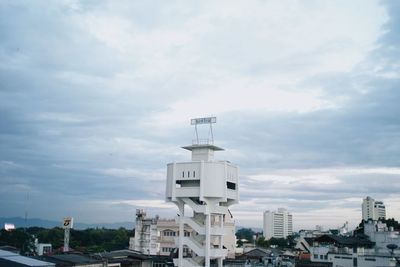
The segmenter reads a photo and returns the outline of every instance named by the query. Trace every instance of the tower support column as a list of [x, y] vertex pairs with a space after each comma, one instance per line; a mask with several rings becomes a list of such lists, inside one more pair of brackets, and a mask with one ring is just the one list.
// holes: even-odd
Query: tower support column
[[64, 228], [64, 243], [63, 252], [67, 252], [69, 251], [69, 247], [70, 233], [70, 228], [66, 228], [65, 230]]
[[179, 225], [178, 250], [178, 255], [179, 253], [178, 259], [178, 263], [180, 267], [183, 266], [183, 243], [184, 231], [184, 227], [183, 218], [185, 214], [184, 213], [184, 203], [182, 202], [181, 201], [178, 205], [179, 210], [180, 214], [179, 219]]
[[211, 235], [210, 231], [211, 227], [211, 216], [209, 213], [205, 215], [205, 254], [205, 267], [210, 267], [210, 251]]
[[[222, 213], [219, 217], [220, 228], [223, 230], [224, 230], [224, 216]], [[224, 240], [223, 237], [225, 236], [221, 235], [219, 238], [219, 249], [223, 250], [223, 244]], [[219, 258], [218, 259], [218, 267], [222, 267], [223, 265], [223, 258], [221, 257]]]

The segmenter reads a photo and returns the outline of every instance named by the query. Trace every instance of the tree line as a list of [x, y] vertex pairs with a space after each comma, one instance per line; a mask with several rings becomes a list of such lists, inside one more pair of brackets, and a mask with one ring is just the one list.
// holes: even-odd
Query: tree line
[[[264, 236], [260, 233], [254, 231], [250, 228], [240, 228], [236, 233], [237, 243], [238, 247], [241, 247], [246, 242], [254, 244], [259, 247], [263, 247], [266, 248], [270, 247], [289, 248], [294, 247], [295, 243], [294, 238], [296, 238], [292, 235], [285, 238], [272, 238], [268, 240], [265, 240]], [[246, 240], [247, 241], [242, 241], [242, 240]]]
[[[70, 241], [69, 245], [71, 249], [87, 253], [91, 253], [116, 250], [125, 249], [129, 247], [129, 238], [134, 236], [134, 230], [127, 230], [124, 228], [115, 229], [95, 228], [80, 230], [70, 229]], [[63, 247], [64, 239], [64, 229], [57, 227], [49, 229], [38, 227], [31, 227], [29, 228], [18, 228], [12, 231], [7, 231], [3, 229], [0, 232], [0, 246], [9, 245], [17, 248], [24, 254], [31, 254], [34, 250], [34, 241], [36, 237], [40, 243], [51, 243], [54, 251]]]

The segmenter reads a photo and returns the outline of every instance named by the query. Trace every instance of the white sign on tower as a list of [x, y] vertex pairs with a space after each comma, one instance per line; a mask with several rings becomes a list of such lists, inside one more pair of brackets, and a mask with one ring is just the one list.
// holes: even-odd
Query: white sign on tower
[[216, 123], [216, 117], [205, 117], [201, 118], [197, 118], [191, 119], [191, 125], [203, 124], [207, 124]]
[[[196, 137], [193, 141], [192, 139], [192, 144], [200, 145], [201, 144], [213, 144], [214, 142], [212, 124], [216, 124], [216, 117], [204, 117], [200, 118], [197, 118], [191, 119], [191, 125], [194, 125], [195, 127], [195, 137]], [[208, 138], [206, 139], [199, 139], [199, 135], [197, 125], [201, 125], [202, 124], [209, 124], [209, 129]]]
[[64, 245], [63, 252], [68, 252], [69, 250], [70, 231], [73, 227], [73, 218], [71, 217], [65, 217], [63, 220], [63, 226], [62, 226], [64, 230]]
[[71, 217], [65, 217], [63, 220], [63, 229], [69, 229], [73, 228], [73, 218]]

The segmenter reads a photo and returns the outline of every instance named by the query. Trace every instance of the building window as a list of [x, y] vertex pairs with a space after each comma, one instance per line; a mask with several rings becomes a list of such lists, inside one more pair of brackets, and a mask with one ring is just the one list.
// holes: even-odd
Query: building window
[[163, 232], [163, 236], [174, 236], [177, 234], [173, 231], [169, 231], [167, 230]]
[[44, 246], [43, 249], [43, 254], [47, 254], [51, 252], [51, 248], [53, 247], [49, 246]]
[[184, 177], [185, 172], [183, 170], [182, 175], [183, 179]]
[[169, 252], [173, 251], [174, 248], [170, 247], [163, 247], [162, 250], [162, 252]]
[[193, 171], [193, 177], [195, 177], [195, 171]]
[[189, 237], [190, 236], [190, 232], [185, 231], [184, 234], [185, 237]]
[[188, 171], [188, 178], [190, 178], [190, 171]]
[[318, 255], [316, 254], [315, 253], [313, 257], [315, 258], [313, 259], [318, 259]]
[[231, 182], [227, 182], [227, 188], [229, 189], [236, 190], [236, 184]]

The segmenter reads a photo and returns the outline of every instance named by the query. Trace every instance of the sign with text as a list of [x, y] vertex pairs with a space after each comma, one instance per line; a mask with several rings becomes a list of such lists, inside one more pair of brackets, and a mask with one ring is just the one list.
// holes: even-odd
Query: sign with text
[[216, 123], [216, 117], [206, 117], [202, 118], [199, 118], [191, 119], [191, 125], [203, 124], [207, 124]]
[[65, 229], [69, 229], [73, 228], [73, 218], [71, 217], [67, 217], [63, 219], [63, 228]]

